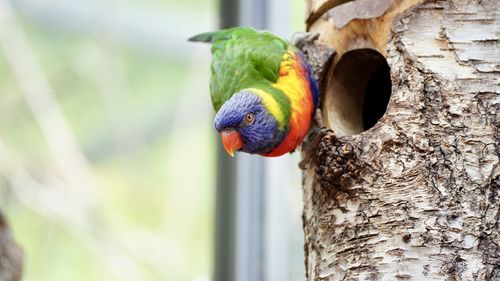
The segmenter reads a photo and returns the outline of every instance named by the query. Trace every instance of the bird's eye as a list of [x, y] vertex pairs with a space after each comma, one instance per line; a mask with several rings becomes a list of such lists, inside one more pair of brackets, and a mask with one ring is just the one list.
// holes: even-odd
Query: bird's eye
[[251, 124], [254, 122], [254, 115], [252, 113], [248, 113], [245, 115], [245, 119], [246, 123], [250, 125]]

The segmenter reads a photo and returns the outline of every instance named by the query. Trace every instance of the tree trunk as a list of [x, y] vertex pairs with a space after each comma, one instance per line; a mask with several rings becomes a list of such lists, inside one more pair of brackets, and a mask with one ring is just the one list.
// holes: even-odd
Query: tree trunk
[[0, 281], [17, 281], [21, 280], [22, 262], [23, 254], [21, 250], [15, 243], [12, 238], [6, 222], [0, 210]]
[[303, 175], [304, 207], [303, 216], [307, 280], [500, 280], [500, 236], [499, 232], [500, 206], [499, 130], [500, 116], [500, 4], [495, 0], [405, 1], [359, 0], [340, 5], [341, 1], [309, 0], [308, 31], [320, 33], [319, 40], [336, 49], [335, 58], [323, 66], [326, 70], [322, 82], [322, 119], [327, 129], [314, 129], [304, 147]]

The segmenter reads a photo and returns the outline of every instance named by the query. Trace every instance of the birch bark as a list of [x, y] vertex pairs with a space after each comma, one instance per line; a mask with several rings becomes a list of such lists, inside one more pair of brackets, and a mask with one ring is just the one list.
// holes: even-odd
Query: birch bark
[[[323, 80], [322, 115], [327, 129], [315, 130], [304, 145], [303, 178], [304, 203], [303, 220], [304, 224], [307, 280], [500, 280], [500, 194], [499, 140], [500, 106], [500, 5], [496, 0], [402, 1], [389, 1], [381, 13], [363, 17], [363, 8], [367, 1], [359, 0], [342, 5], [362, 5], [339, 13], [339, 6], [327, 11], [319, 9], [338, 1], [310, 1], [308, 30], [321, 33], [319, 39], [338, 51]], [[365, 130], [359, 120], [371, 105], [362, 103], [377, 94], [369, 83], [360, 83], [364, 94], [356, 97], [361, 105], [345, 105], [338, 96], [351, 94], [352, 87], [333, 77], [345, 54], [361, 48], [374, 49], [388, 60], [392, 90], [386, 112], [373, 127]], [[346, 68], [344, 75], [357, 77], [359, 68]], [[343, 108], [355, 117], [337, 117]]]

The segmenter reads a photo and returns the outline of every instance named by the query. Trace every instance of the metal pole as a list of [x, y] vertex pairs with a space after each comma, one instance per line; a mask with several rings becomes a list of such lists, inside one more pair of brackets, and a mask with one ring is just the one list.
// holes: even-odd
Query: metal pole
[[[235, 262], [236, 258], [235, 247], [235, 230], [236, 216], [235, 212], [236, 196], [236, 161], [227, 155], [220, 141], [219, 136], [217, 136], [217, 175], [216, 198], [216, 216], [215, 251], [214, 280], [219, 281], [228, 281], [235, 280]], [[239, 25], [239, 0], [219, 0], [220, 8], [219, 7], [220, 18], [220, 28], [227, 28]]]
[[[294, 251], [288, 250], [291, 237], [289, 225], [290, 215], [289, 208], [291, 168], [295, 161], [288, 156], [268, 161], [259, 156], [243, 154], [237, 154], [235, 159], [229, 158], [218, 143], [218, 170], [216, 236], [216, 252], [215, 281], [233, 281], [290, 280], [291, 274], [291, 261], [290, 254]], [[221, 28], [226, 28], [234, 26], [251, 26], [258, 29], [270, 29], [283, 37], [288, 37], [290, 6], [290, 0], [220, 0], [220, 15]], [[266, 174], [267, 169], [273, 174]]]
[[[263, 161], [260, 157], [242, 154], [238, 154], [234, 160], [229, 158], [219, 144], [217, 156], [218, 158], [216, 228], [216, 250], [215, 281], [258, 281], [263, 280], [263, 194], [264, 166]], [[226, 28], [234, 26], [250, 26], [260, 29], [266, 28], [267, 9], [265, 0], [220, 0], [220, 15], [221, 28]]]

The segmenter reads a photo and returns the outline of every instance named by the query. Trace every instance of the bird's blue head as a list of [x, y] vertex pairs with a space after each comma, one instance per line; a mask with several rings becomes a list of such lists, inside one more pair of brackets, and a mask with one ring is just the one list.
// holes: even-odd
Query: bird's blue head
[[234, 151], [241, 151], [254, 154], [261, 154], [269, 152], [279, 144], [285, 137], [285, 130], [281, 129], [277, 120], [265, 107], [261, 98], [250, 90], [242, 90], [234, 95], [222, 105], [216, 115], [214, 123], [216, 130], [220, 133], [224, 147], [230, 156], [234, 156]]

